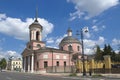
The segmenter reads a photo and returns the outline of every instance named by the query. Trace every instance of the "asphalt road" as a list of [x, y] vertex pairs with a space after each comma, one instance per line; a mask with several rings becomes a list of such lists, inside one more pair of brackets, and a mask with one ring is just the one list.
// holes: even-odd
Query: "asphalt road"
[[109, 79], [105, 78], [90, 78], [84, 77], [86, 78], [80, 77], [66, 77], [62, 76], [64, 77], [56, 76], [49, 76], [37, 74], [24, 73], [14, 72], [0, 72], [0, 80], [120, 80], [120, 79], [115, 79], [111, 78], [113, 79], [107, 78]]

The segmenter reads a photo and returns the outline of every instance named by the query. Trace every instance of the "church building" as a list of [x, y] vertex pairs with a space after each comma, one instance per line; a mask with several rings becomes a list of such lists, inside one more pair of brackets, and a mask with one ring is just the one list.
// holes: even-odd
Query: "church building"
[[59, 49], [48, 47], [46, 47], [46, 45], [44, 41], [42, 41], [42, 32], [44, 28], [39, 22], [38, 23], [37, 16], [35, 20], [29, 27], [29, 38], [30, 38], [28, 43], [27, 43], [26, 47], [22, 53], [23, 61], [23, 70], [26, 72], [46, 72], [46, 68], [48, 67], [59, 66], [71, 66], [76, 64], [74, 64], [73, 55], [76, 54], [81, 54], [81, 52], [82, 50], [80, 41], [72, 36], [72, 30], [69, 28], [67, 31], [67, 37], [64, 37], [61, 41], [58, 46], [59, 46]]

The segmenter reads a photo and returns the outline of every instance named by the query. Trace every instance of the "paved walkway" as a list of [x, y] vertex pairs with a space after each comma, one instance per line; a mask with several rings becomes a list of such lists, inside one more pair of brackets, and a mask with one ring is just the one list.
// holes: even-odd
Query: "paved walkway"
[[[40, 75], [54, 76], [69, 76], [71, 74], [69, 73], [45, 73]], [[120, 74], [99, 74], [102, 75], [97, 77], [101, 77], [112, 78], [115, 78], [120, 79]], [[78, 73], [77, 76], [83, 77], [82, 73]], [[89, 76], [89, 75], [88, 73], [86, 77], [92, 77], [94, 76]], [[100, 75], [98, 74], [91, 74], [94, 75]]]
[[101, 74], [102, 76], [110, 78], [119, 78], [120, 80], [120, 74]]
[[[92, 74], [92, 76], [89, 76], [88, 72], [86, 77], [85, 75], [86, 79], [87, 77], [90, 78], [94, 76], [95, 75], [102, 75], [97, 77], [104, 77], [109, 78], [120, 79], [120, 74]], [[33, 74], [37, 74], [51, 76], [58, 76], [61, 77], [59, 76], [64, 77], [70, 77], [68, 76], [72, 73], [31, 73]], [[79, 77], [83, 78], [83, 74], [81, 73], [77, 73], [77, 77]], [[73, 77], [75, 77], [74, 75]], [[24, 73], [24, 72], [23, 71], [23, 73]]]

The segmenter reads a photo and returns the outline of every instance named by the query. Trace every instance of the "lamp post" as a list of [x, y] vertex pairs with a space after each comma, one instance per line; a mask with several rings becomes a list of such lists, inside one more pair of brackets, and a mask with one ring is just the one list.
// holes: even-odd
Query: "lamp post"
[[78, 30], [77, 32], [77, 35], [81, 35], [81, 39], [82, 47], [82, 53], [83, 65], [83, 76], [87, 76], [86, 75], [85, 63], [84, 52], [84, 44], [83, 40], [84, 36], [83, 37], [83, 32], [88, 32], [88, 28], [87, 27], [83, 27], [85, 28], [81, 29], [80, 34]]

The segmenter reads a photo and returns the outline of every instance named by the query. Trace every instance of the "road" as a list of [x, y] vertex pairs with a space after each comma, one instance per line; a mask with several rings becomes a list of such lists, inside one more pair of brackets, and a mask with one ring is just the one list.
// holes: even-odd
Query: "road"
[[120, 79], [112, 79], [108, 78], [110, 79], [104, 78], [90, 78], [76, 77], [66, 77], [62, 76], [64, 77], [56, 76], [49, 76], [37, 74], [24, 73], [16, 72], [0, 72], [0, 80], [120, 80]]

